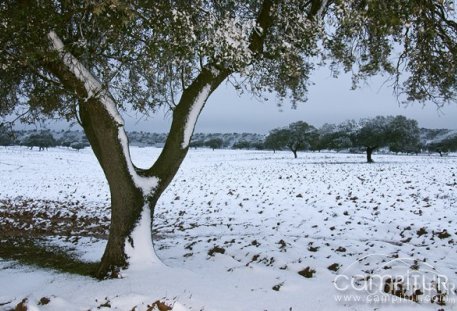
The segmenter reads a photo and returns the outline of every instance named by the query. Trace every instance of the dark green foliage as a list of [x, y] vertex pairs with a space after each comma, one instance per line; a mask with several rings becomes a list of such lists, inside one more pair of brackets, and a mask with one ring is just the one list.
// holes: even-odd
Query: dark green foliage
[[84, 134], [78, 131], [72, 131], [68, 130], [63, 133], [61, 137], [57, 140], [58, 145], [66, 147], [70, 147], [72, 144], [77, 143], [82, 143], [83, 139], [83, 138], [87, 141], [85, 138]]
[[457, 131], [453, 130], [443, 129], [427, 129], [423, 128], [420, 130], [422, 141], [422, 147], [429, 152], [437, 152], [441, 154], [448, 152], [453, 152], [457, 151]]
[[252, 144], [248, 142], [243, 140], [239, 140], [241, 141], [235, 143], [232, 148], [235, 149], [249, 149], [253, 146], [250, 145]]
[[339, 150], [355, 148], [369, 152], [370, 154], [375, 150], [382, 147], [388, 147], [393, 152], [418, 153], [421, 147], [420, 136], [420, 131], [416, 120], [408, 119], [403, 116], [379, 116], [369, 119], [363, 119], [358, 122], [351, 120], [346, 121], [338, 125], [329, 124], [325, 124], [318, 130], [305, 122], [300, 121], [291, 124], [288, 128], [276, 129], [272, 130], [265, 140], [265, 144], [266, 149], [280, 150], [287, 147], [296, 154], [296, 151], [308, 149], [313, 150]]
[[355, 145], [361, 147], [377, 149], [383, 147], [389, 147], [390, 151], [395, 152], [407, 152], [415, 153], [420, 152], [420, 130], [417, 121], [412, 119], [408, 119], [403, 116], [398, 116], [394, 117], [390, 116], [378, 116], [374, 118], [361, 120], [360, 127], [356, 133], [355, 138]]
[[23, 139], [21, 143], [23, 145], [31, 148], [32, 149], [34, 147], [38, 147], [40, 151], [46, 149], [50, 147], [54, 147], [58, 144], [57, 143], [50, 131], [42, 131], [35, 133], [31, 134]]
[[338, 125], [329, 124], [325, 124], [320, 128], [318, 132], [319, 136], [316, 147], [315, 149], [320, 150], [324, 149], [335, 150], [339, 151], [340, 150], [349, 149], [353, 147], [355, 143], [355, 134], [358, 126], [356, 122], [352, 120], [348, 120]]
[[0, 146], [9, 146], [14, 144], [15, 143], [14, 136], [14, 132], [6, 126], [2, 124], [1, 126], [0, 124]]
[[291, 123], [288, 128], [289, 134], [289, 138], [287, 144], [288, 148], [295, 153], [300, 150], [310, 149], [312, 145], [316, 140], [318, 136], [317, 131], [315, 127], [305, 122], [301, 121], [296, 121], [298, 122]]
[[388, 146], [390, 151], [395, 152], [412, 153], [416, 153], [420, 152], [420, 130], [417, 121], [412, 119], [408, 119], [403, 116], [397, 116], [392, 119], [389, 125], [388, 133], [389, 141]]
[[204, 141], [200, 140], [195, 140], [197, 141], [192, 141], [189, 146], [191, 147], [189, 148], [194, 148], [196, 149], [200, 147], [203, 147], [204, 145]]
[[[291, 98], [293, 103], [306, 99], [309, 74], [319, 61], [329, 64], [336, 75], [341, 64], [344, 70], [354, 72], [354, 83], [383, 71], [392, 75], [396, 92], [406, 101], [434, 101], [439, 104], [454, 100], [456, 91], [457, 25], [452, 15], [452, 1], [418, 0], [367, 1], [363, 0], [307, 1], [295, 0], [283, 2], [274, 0], [238, 1], [133, 1], [125, 2], [113, 0], [94, 1], [29, 1], [3, 0], [0, 5], [0, 101], [0, 117], [16, 112], [23, 114], [23, 120], [33, 121], [42, 117], [58, 116], [73, 120], [76, 116], [78, 99], [73, 91], [55, 73], [60, 61], [58, 55], [50, 47], [49, 32], [54, 31], [62, 38], [66, 49], [82, 62], [111, 93], [121, 108], [130, 105], [143, 112], [162, 106], [175, 106], [178, 95], [192, 82], [206, 63], [238, 73], [240, 78], [229, 77], [238, 88], [260, 95], [264, 92], [274, 92], [281, 98]], [[270, 18], [264, 23], [268, 28], [263, 34], [255, 24], [262, 6], [269, 7]], [[399, 79], [404, 72], [406, 79]]]
[[446, 138], [438, 142], [429, 143], [426, 147], [429, 152], [437, 152], [441, 154], [443, 153], [452, 152], [456, 152], [457, 150], [457, 135], [454, 135], [456, 136]]
[[311, 125], [307, 123], [302, 121], [298, 121], [290, 124], [287, 128], [283, 128], [273, 129], [265, 139], [264, 146], [267, 149], [274, 150], [272, 151], [281, 150], [287, 148], [293, 152], [295, 157], [297, 157], [297, 151], [309, 149], [316, 145], [318, 140], [318, 134], [316, 129]]
[[389, 124], [393, 118], [391, 117], [378, 116], [371, 119], [367, 119], [361, 120], [360, 124], [360, 128], [356, 134], [356, 145], [361, 147], [372, 148], [376, 149], [377, 148], [387, 145], [389, 138], [388, 134], [389, 132]]
[[214, 138], [209, 140], [204, 143], [205, 145], [206, 146], [214, 150], [222, 148], [224, 144], [223, 140], [219, 138]]
[[290, 134], [289, 130], [284, 128], [277, 128], [279, 129], [274, 129], [270, 131], [269, 135], [266, 138], [264, 144], [265, 148], [268, 149], [275, 151], [284, 149], [286, 147], [289, 140]]
[[70, 144], [70, 146], [71, 148], [79, 151], [79, 150], [84, 148], [89, 146], [87, 145], [89, 144], [85, 144], [81, 142], [74, 142]]

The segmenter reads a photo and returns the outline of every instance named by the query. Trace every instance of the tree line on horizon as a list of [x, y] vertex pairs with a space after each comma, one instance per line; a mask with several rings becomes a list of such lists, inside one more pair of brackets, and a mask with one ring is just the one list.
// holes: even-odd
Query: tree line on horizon
[[[265, 139], [265, 145], [267, 149], [280, 150], [288, 149], [293, 152], [295, 158], [297, 158], [297, 152], [301, 150], [310, 150], [314, 151], [329, 150], [364, 150], [367, 155], [367, 162], [373, 162], [372, 155], [374, 151], [380, 148], [388, 147], [390, 152], [399, 153], [413, 153], [417, 154], [428, 147], [421, 144], [420, 129], [416, 120], [410, 119], [400, 115], [396, 116], [377, 116], [373, 118], [365, 118], [358, 121], [348, 120], [336, 125], [334, 124], [325, 124], [319, 129], [305, 122], [301, 121], [291, 123], [288, 127], [273, 129]], [[444, 147], [438, 147], [439, 152], [442, 154], [442, 149], [449, 149]]]
[[[290, 150], [297, 159], [299, 151], [319, 151], [326, 150], [356, 152], [367, 152], [367, 162], [373, 162], [372, 153], [378, 149], [385, 148], [394, 153], [400, 153], [417, 154], [421, 152], [436, 152], [442, 155], [448, 152], [457, 152], [457, 131], [442, 129], [431, 129], [419, 128], [417, 121], [400, 116], [377, 116], [373, 118], [363, 118], [358, 121], [349, 120], [336, 124], [327, 123], [318, 128], [304, 121], [293, 122], [287, 126], [273, 129], [266, 135], [247, 133], [195, 133], [190, 144], [192, 148], [271, 150], [275, 152], [281, 150]], [[78, 150], [91, 146], [83, 132], [75, 130], [52, 131], [47, 129], [38, 131], [15, 131], [0, 127], [0, 146], [17, 145], [31, 147], [37, 147], [40, 151], [50, 147], [62, 146]], [[163, 147], [168, 135], [164, 133], [154, 133], [133, 131], [127, 133], [131, 145], [144, 147], [149, 146]]]

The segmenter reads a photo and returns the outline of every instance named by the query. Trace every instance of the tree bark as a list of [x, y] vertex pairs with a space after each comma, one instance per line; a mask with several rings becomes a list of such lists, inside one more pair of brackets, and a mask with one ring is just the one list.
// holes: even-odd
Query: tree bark
[[[129, 171], [128, 164], [124, 151], [119, 139], [118, 134], [119, 130], [109, 114], [101, 107], [103, 106], [94, 99], [80, 105], [80, 115], [82, 126], [96, 156], [103, 170], [108, 182], [111, 196], [111, 220], [108, 241], [99, 267], [96, 274], [97, 278], [112, 277], [118, 277], [120, 269], [128, 267], [128, 258], [125, 252], [125, 243], [138, 221], [146, 203], [144, 195], [141, 190], [135, 184]], [[155, 206], [148, 206], [153, 210]]]
[[373, 151], [378, 147], [368, 147], [366, 148], [367, 158], [367, 163], [374, 163], [373, 158], [372, 160], [372, 155]]
[[297, 157], [298, 159], [297, 150], [292, 150], [293, 154], [294, 154], [294, 158], [297, 159]]

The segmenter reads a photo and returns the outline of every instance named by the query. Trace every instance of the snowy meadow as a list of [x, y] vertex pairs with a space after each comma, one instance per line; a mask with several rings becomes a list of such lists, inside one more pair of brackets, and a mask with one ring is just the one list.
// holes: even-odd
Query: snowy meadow
[[[191, 150], [174, 180], [158, 202], [154, 218], [155, 248], [159, 261], [148, 271], [128, 271], [119, 279], [100, 281], [90, 278], [22, 264], [12, 259], [0, 259], [0, 310], [11, 310], [24, 300], [29, 310], [166, 310], [166, 305], [177, 310], [454, 310], [457, 306], [457, 217], [457, 157], [432, 155], [374, 155], [375, 164], [366, 164], [364, 154], [326, 153], [302, 153], [294, 160], [290, 152], [211, 150]], [[26, 237], [42, 248], [58, 248], [86, 263], [101, 259], [109, 224], [109, 190], [102, 171], [90, 149], [74, 150], [55, 148], [40, 152], [20, 147], [0, 148], [0, 243]], [[133, 161], [140, 167], [149, 165], [159, 156], [160, 148], [135, 148], [131, 150]]]

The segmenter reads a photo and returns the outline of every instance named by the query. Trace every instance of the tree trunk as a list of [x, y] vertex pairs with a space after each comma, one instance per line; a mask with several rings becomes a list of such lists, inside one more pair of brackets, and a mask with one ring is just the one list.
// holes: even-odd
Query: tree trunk
[[129, 171], [127, 159], [122, 145], [119, 139], [119, 130], [113, 119], [105, 110], [102, 105], [95, 100], [91, 100], [80, 105], [80, 116], [83, 128], [88, 139], [97, 158], [103, 169], [109, 185], [111, 197], [111, 220], [108, 241], [106, 248], [96, 275], [100, 278], [107, 277], [117, 277], [120, 269], [128, 267], [128, 257], [125, 251], [125, 243], [135, 226], [138, 222], [145, 205], [145, 198], [141, 190], [136, 185]]
[[[205, 66], [189, 86], [183, 90], [180, 100], [174, 109], [172, 123], [164, 148], [153, 166], [146, 170], [136, 168], [131, 161], [124, 124], [111, 95], [81, 62], [66, 50], [62, 41], [54, 31], [49, 31], [48, 38], [54, 51], [60, 54], [61, 58], [59, 62], [46, 60], [41, 64], [57, 77], [65, 88], [79, 97], [79, 113], [82, 125], [95, 154], [101, 165], [109, 185], [111, 196], [111, 221], [108, 242], [97, 273], [99, 279], [107, 276], [116, 277], [121, 269], [140, 261], [143, 263], [155, 261], [151, 235], [151, 224], [155, 206], [159, 198], [175, 176], [188, 151], [191, 138], [199, 115], [211, 93], [231, 74], [231, 70], [210, 65]], [[254, 31], [251, 37], [250, 49], [255, 54], [262, 50], [266, 34], [266, 30], [272, 23], [271, 13], [272, 1], [265, 0], [256, 20], [262, 32]], [[150, 252], [145, 259], [141, 248], [147, 248]], [[142, 229], [137, 234], [136, 229]]]
[[[156, 260], [151, 237], [151, 224], [155, 206], [160, 196], [170, 183], [179, 168], [187, 153], [191, 137], [198, 117], [212, 91], [229, 75], [231, 71], [212, 68], [203, 68], [192, 84], [183, 91], [180, 101], [173, 111], [173, 121], [164, 147], [158, 159], [150, 169], [142, 170], [135, 167], [130, 158], [127, 136], [125, 132], [123, 119], [119, 114], [115, 103], [111, 95], [84, 66], [72, 54], [65, 52], [62, 41], [54, 32], [50, 32], [49, 37], [56, 51], [62, 54], [62, 63], [45, 63], [48, 69], [57, 76], [65, 87], [75, 92], [80, 99], [79, 113], [82, 126], [108, 181], [111, 197], [111, 221], [108, 242], [97, 273], [98, 278], [117, 277], [121, 269], [129, 266], [133, 263], [150, 264]], [[134, 231], [139, 227], [143, 232], [137, 237]], [[144, 252], [138, 251], [145, 248]]]
[[297, 150], [292, 150], [292, 151], [294, 155], [295, 160], [297, 157], [298, 159]]
[[[123, 124], [116, 121], [112, 114], [98, 98], [80, 103], [80, 116], [83, 127], [96, 156], [102, 167], [109, 184], [111, 196], [111, 222], [108, 242], [97, 273], [98, 278], [117, 277], [120, 270], [131, 265], [132, 261], [145, 260], [138, 258], [129, 258], [139, 247], [152, 249], [147, 264], [156, 261], [151, 239], [150, 245], [136, 245], [137, 242], [133, 236], [133, 231], [138, 227], [144, 224], [147, 228], [149, 237], [156, 203], [177, 172], [188, 151], [190, 140], [197, 118], [207, 99], [216, 86], [220, 84], [229, 73], [225, 72], [217, 76], [211, 71], [204, 69], [198, 78], [183, 93], [180, 101], [174, 111], [172, 125], [165, 145], [158, 159], [149, 170], [140, 170], [133, 166], [128, 149], [127, 137], [124, 131]], [[189, 116], [196, 113], [196, 117], [190, 121]], [[142, 219], [145, 214], [149, 215], [147, 219]], [[147, 189], [143, 185], [146, 181]], [[153, 185], [154, 180], [158, 181]]]
[[375, 147], [368, 147], [366, 148], [367, 158], [367, 163], [374, 163], [373, 158], [372, 160], [372, 155], [373, 151], [377, 148]]

